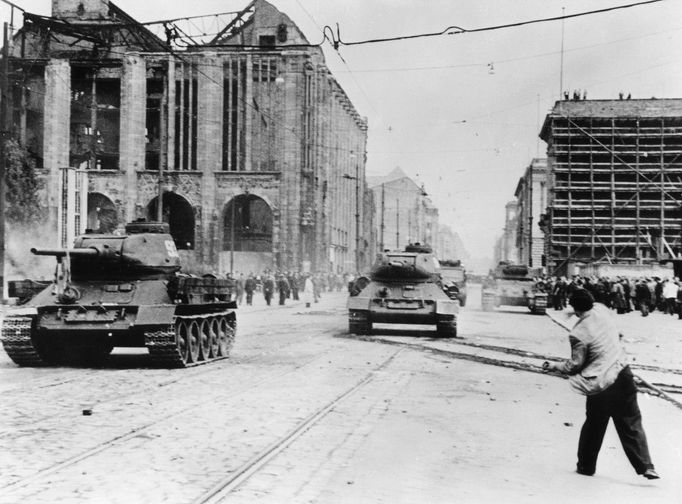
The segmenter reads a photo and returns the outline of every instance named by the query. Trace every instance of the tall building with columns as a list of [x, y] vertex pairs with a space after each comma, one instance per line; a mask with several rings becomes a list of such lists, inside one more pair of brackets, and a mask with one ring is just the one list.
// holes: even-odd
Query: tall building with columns
[[212, 40], [183, 39], [183, 31], [168, 23], [160, 36], [107, 0], [53, 0], [51, 18], [25, 14], [23, 27], [13, 36], [11, 48], [13, 131], [36, 160], [46, 185], [42, 196], [48, 210], [49, 234], [40, 243], [63, 246], [71, 235], [87, 228], [108, 233], [137, 218], [166, 221], [186, 263], [194, 272], [259, 272], [266, 268], [343, 271], [356, 269], [356, 263], [372, 257], [368, 214], [365, 175], [367, 124], [327, 67], [320, 46], [312, 45], [289, 17], [264, 0], [251, 1], [240, 13], [232, 13]]

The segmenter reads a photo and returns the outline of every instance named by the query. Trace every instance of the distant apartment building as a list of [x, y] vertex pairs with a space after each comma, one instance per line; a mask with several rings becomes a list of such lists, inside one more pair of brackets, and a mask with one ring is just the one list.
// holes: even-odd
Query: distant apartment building
[[604, 263], [608, 264], [635, 265], [668, 261], [679, 256], [682, 248], [682, 99], [651, 99], [602, 100], [560, 100], [546, 117], [540, 136], [548, 145], [548, 192], [547, 211], [542, 220], [545, 237], [545, 252], [549, 271], [561, 274], [571, 273], [575, 265]]
[[547, 159], [534, 158], [518, 182], [515, 193], [517, 200], [517, 212], [518, 216], [517, 223], [516, 241], [517, 255], [520, 263], [536, 268], [543, 266], [544, 247], [545, 243], [544, 232], [540, 227], [541, 217], [545, 212], [545, 208], [547, 204]]
[[[327, 68], [321, 48], [309, 42], [289, 17], [264, 0], [255, 0], [231, 15], [217, 35], [205, 42], [187, 38], [170, 23], [159, 37], [108, 0], [53, 0], [51, 18], [25, 14], [23, 27], [14, 35], [10, 50], [13, 131], [37, 161], [45, 181], [44, 203], [49, 211], [49, 234], [41, 238], [41, 245], [68, 245], [70, 236], [87, 228], [108, 233], [137, 218], [165, 219], [185, 261], [198, 271], [260, 271], [265, 268], [350, 271], [370, 259], [371, 207], [367, 206], [365, 174], [367, 123]], [[75, 198], [81, 208], [68, 203]]]
[[419, 185], [398, 167], [386, 176], [380, 176], [368, 177], [368, 185], [373, 192], [376, 209], [377, 243], [380, 249], [402, 249], [409, 243], [419, 242], [435, 247], [437, 237], [439, 213], [423, 187]]

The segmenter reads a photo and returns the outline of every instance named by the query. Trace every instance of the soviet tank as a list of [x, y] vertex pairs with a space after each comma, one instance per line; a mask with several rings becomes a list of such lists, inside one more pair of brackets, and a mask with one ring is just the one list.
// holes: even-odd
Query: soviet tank
[[446, 294], [442, 282], [439, 263], [429, 247], [417, 244], [407, 246], [405, 250], [380, 253], [368, 276], [359, 279], [351, 290], [347, 305], [349, 312], [349, 332], [357, 334], [370, 334], [373, 323], [410, 324], [420, 324], [435, 325], [440, 337], [457, 337], [457, 318], [459, 303]]
[[503, 305], [512, 306], [526, 306], [534, 314], [545, 314], [547, 305], [547, 295], [535, 280], [543, 274], [541, 268], [530, 268], [524, 265], [512, 264], [502, 260], [492, 273], [483, 283], [481, 304], [484, 311], [491, 311]]
[[13, 361], [21, 366], [38, 366], [60, 364], [92, 364], [101, 362], [116, 347], [147, 347], [153, 365], [164, 367], [186, 367], [228, 357], [235, 336], [236, 324], [236, 303], [232, 300], [233, 286], [232, 281], [211, 276], [198, 277], [181, 273], [180, 258], [166, 223], [135, 222], [127, 225], [125, 235], [87, 234], [77, 237], [71, 249], [31, 249], [32, 254], [55, 257], [57, 262], [54, 281], [21, 304], [7, 311], [0, 327], [0, 338], [5, 351]]

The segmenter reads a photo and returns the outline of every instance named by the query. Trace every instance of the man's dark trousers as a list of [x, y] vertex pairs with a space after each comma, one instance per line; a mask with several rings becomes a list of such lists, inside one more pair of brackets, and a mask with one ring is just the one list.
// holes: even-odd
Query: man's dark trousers
[[589, 475], [595, 472], [597, 459], [609, 419], [612, 418], [623, 448], [630, 462], [638, 474], [642, 474], [648, 469], [653, 467], [650, 457], [645, 433], [642, 426], [641, 415], [637, 401], [637, 391], [630, 368], [626, 366], [620, 373], [615, 383], [601, 392], [587, 397], [586, 404], [586, 419], [581, 431], [578, 450], [578, 471]]

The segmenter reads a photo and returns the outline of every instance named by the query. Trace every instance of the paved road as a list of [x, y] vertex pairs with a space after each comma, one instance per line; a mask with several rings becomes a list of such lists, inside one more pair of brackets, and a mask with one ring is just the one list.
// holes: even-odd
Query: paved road
[[[576, 502], [675, 502], [682, 492], [675, 475], [682, 460], [682, 412], [662, 400], [642, 395], [641, 403], [655, 460], [664, 479], [654, 484], [637, 477], [628, 466], [612, 431], [607, 437], [597, 477], [584, 479], [573, 472], [575, 446], [583, 410], [582, 398], [571, 393], [564, 380], [530, 371], [538, 357], [498, 352], [491, 347], [508, 346], [535, 354], [562, 356], [568, 352], [564, 329], [547, 318], [516, 309], [484, 314], [473, 301], [460, 315], [460, 340], [440, 341], [431, 328], [397, 332], [386, 326], [369, 339], [347, 337], [343, 294], [332, 293], [308, 310], [302, 306], [255, 306], [240, 310], [238, 336], [231, 359], [186, 370], [149, 369], [144, 352], [116, 352], [104, 369], [18, 368], [0, 354], [0, 502], [167, 503], [214, 502], [237, 503], [327, 503]], [[502, 367], [464, 359], [464, 353], [488, 361], [505, 360], [521, 367]], [[679, 365], [679, 358], [647, 353], [652, 358]], [[633, 357], [646, 342], [631, 341]], [[82, 409], [92, 409], [92, 416], [83, 416]]]

